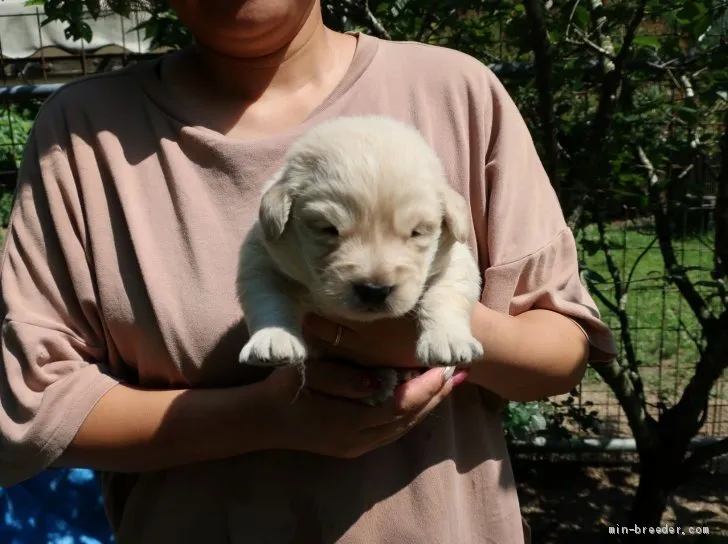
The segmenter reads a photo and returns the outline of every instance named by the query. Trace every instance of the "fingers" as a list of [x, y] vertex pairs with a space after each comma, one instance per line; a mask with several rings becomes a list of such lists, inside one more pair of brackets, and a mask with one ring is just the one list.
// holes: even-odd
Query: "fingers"
[[452, 373], [451, 369], [435, 368], [427, 371], [398, 386], [395, 390], [392, 398], [380, 406], [370, 408], [370, 412], [365, 412], [362, 417], [362, 429], [374, 429], [383, 425], [388, 425], [392, 422], [396, 423], [412, 418], [430, 406], [434, 406], [451, 391], [455, 381], [448, 379]]
[[[436, 408], [457, 384], [463, 381], [465, 373], [457, 372], [451, 379], [447, 379], [449, 372], [443, 368], [432, 369], [398, 387], [394, 395], [384, 405], [373, 407], [354, 399], [367, 397], [373, 394], [367, 370], [332, 361], [309, 361], [306, 380], [301, 392], [298, 370], [290, 368], [273, 373], [282, 379], [281, 385], [295, 387], [304, 395], [295, 394], [293, 403], [286, 401], [274, 404], [279, 411], [286, 440], [292, 440], [293, 448], [347, 458], [353, 458], [393, 442], [405, 434]], [[279, 385], [275, 390], [282, 391]]]
[[328, 347], [335, 348], [350, 348], [354, 331], [345, 326], [332, 321], [313, 313], [308, 313], [304, 318], [303, 328], [305, 337], [311, 338], [323, 343]]
[[433, 368], [406, 382], [399, 388], [395, 392], [393, 400], [398, 410], [403, 413], [407, 413], [419, 410], [433, 398], [440, 393], [447, 384], [447, 380], [452, 374], [452, 369], [448, 368]]
[[[433, 382], [423, 386], [432, 392], [439, 380], [443, 385], [428, 398], [423, 396], [424, 404], [412, 405], [414, 409], [406, 414], [387, 424], [368, 428], [361, 431], [363, 438], [375, 444], [377, 448], [384, 446], [395, 441], [402, 436], [406, 434], [432, 412], [452, 391], [454, 387], [464, 379], [462, 374], [456, 374], [457, 378], [451, 379], [435, 376], [428, 378]], [[441, 369], [434, 369], [441, 372]]]
[[376, 371], [358, 367], [342, 362], [316, 360], [308, 362], [306, 366], [305, 385], [308, 389], [317, 393], [334, 397], [341, 397], [354, 400], [369, 398], [379, 390], [382, 384]]

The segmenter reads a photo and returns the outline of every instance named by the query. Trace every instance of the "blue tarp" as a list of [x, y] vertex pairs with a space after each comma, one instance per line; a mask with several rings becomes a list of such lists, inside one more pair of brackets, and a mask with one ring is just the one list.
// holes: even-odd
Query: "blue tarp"
[[0, 544], [108, 544], [114, 541], [104, 512], [99, 483], [92, 471], [81, 469], [46, 470], [34, 478], [10, 488], [0, 488]]

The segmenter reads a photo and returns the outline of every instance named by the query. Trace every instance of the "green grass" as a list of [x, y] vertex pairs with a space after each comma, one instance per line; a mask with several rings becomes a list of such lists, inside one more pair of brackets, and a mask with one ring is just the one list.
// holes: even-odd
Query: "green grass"
[[[633, 267], [625, 307], [636, 355], [646, 387], [650, 387], [650, 393], [672, 400], [693, 373], [699, 352], [695, 342], [700, 336], [700, 328], [694, 315], [675, 286], [666, 281], [662, 255], [650, 225], [639, 226], [631, 224], [611, 224], [606, 232], [611, 254], [623, 282], [627, 280]], [[695, 282], [712, 282], [710, 272], [713, 265], [713, 232], [674, 240], [676, 256], [682, 266], [689, 268], [688, 276]], [[591, 255], [584, 254], [585, 265], [606, 280], [595, 287], [614, 303], [614, 287], [603, 251], [598, 251]], [[619, 322], [615, 314], [601, 301], [595, 298], [605, 321], [613, 330], [620, 345], [622, 340]], [[700, 292], [717, 308], [716, 289], [708, 285], [699, 287]], [[580, 239], [598, 240], [596, 228], [589, 228]], [[591, 369], [584, 380], [592, 384], [600, 378]]]

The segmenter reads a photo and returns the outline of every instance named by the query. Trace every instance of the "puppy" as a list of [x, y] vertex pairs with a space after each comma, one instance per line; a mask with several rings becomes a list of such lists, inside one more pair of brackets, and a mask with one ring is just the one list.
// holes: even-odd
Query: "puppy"
[[[342, 117], [316, 126], [293, 143], [284, 159], [284, 165], [265, 186], [260, 205], [259, 218], [241, 247], [237, 291], [251, 337], [238, 356], [242, 364], [265, 366], [291, 364], [302, 365], [311, 354], [302, 337], [301, 319], [309, 311], [333, 318], [366, 321], [410, 315], [418, 322], [417, 358], [424, 367], [466, 365], [483, 355], [482, 345], [472, 336], [470, 325], [472, 307], [481, 294], [481, 280], [478, 266], [467, 246], [470, 218], [466, 200], [449, 185], [441, 162], [417, 130], [394, 119], [378, 116]], [[398, 379], [390, 370], [383, 391], [372, 403], [388, 399]]]

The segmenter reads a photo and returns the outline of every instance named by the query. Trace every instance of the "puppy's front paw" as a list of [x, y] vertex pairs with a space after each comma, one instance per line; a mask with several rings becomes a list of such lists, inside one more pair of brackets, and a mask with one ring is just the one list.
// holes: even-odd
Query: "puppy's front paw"
[[445, 330], [425, 330], [419, 337], [416, 348], [416, 356], [420, 363], [426, 366], [445, 366], [466, 365], [483, 356], [483, 346], [467, 331], [455, 333]]
[[265, 328], [253, 334], [240, 353], [239, 362], [243, 364], [255, 366], [277, 366], [303, 363], [307, 355], [307, 351], [302, 341], [293, 334], [283, 328]]

